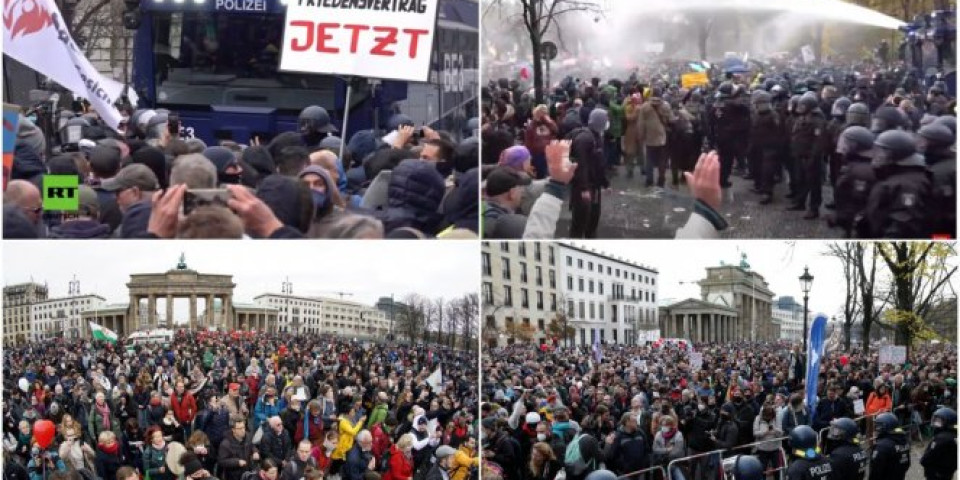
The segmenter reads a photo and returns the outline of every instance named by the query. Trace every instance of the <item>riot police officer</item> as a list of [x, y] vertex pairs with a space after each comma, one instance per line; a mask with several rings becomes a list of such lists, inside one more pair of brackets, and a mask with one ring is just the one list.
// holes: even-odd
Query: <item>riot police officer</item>
[[[822, 164], [821, 160], [826, 136], [826, 122], [823, 114], [819, 108], [818, 100], [815, 94], [807, 91], [800, 99], [797, 105], [797, 116], [792, 128], [790, 139], [797, 178], [797, 189], [792, 206], [787, 210], [796, 211], [808, 210], [803, 219], [816, 219], [819, 215], [819, 210], [822, 200], [821, 193]], [[806, 204], [809, 196], [809, 205]]]
[[761, 89], [752, 93], [752, 101], [755, 114], [752, 121], [750, 140], [750, 170], [755, 178], [755, 191], [763, 196], [759, 204], [768, 204], [772, 202], [775, 176], [781, 169], [778, 154], [782, 149], [783, 140], [785, 136], [785, 128], [783, 120], [773, 109], [771, 104], [772, 96]]
[[832, 421], [828, 436], [835, 446], [828, 456], [833, 470], [831, 478], [835, 480], [863, 480], [867, 469], [868, 455], [860, 446], [858, 436], [859, 430], [855, 422], [851, 418], [842, 417]]
[[875, 429], [877, 437], [870, 463], [870, 471], [869, 480], [904, 480], [911, 463], [910, 456], [910, 443], [905, 433], [899, 426], [899, 421], [895, 415], [889, 412], [878, 415], [875, 420]]
[[933, 229], [934, 234], [949, 234], [951, 239], [956, 237], [956, 166], [955, 135], [945, 126], [933, 123], [921, 128], [918, 132], [917, 147], [918, 153], [923, 154], [933, 176], [934, 198], [935, 202], [933, 208], [935, 209]]
[[743, 102], [742, 89], [727, 80], [718, 87], [718, 98], [714, 105], [710, 118], [714, 135], [713, 142], [717, 148], [721, 164], [720, 181], [721, 187], [727, 188], [731, 186], [729, 178], [736, 160], [745, 156], [746, 144], [743, 140], [749, 133], [750, 125], [750, 114], [748, 105]]
[[810, 426], [802, 425], [792, 430], [789, 436], [790, 455], [795, 459], [790, 463], [787, 473], [787, 480], [826, 480], [831, 478], [832, 467], [828, 459], [822, 456], [817, 445], [817, 434]]
[[924, 469], [925, 479], [930, 480], [950, 480], [957, 468], [957, 458], [956, 427], [957, 415], [955, 411], [949, 408], [940, 408], [932, 414], [931, 425], [934, 429], [934, 436], [921, 457], [920, 462]]
[[841, 159], [841, 168], [834, 191], [835, 209], [834, 215], [830, 224], [839, 226], [844, 229], [846, 238], [851, 238], [855, 229], [855, 224], [862, 219], [870, 193], [876, 181], [876, 177], [870, 156], [875, 140], [874, 135], [864, 126], [854, 125], [843, 130], [837, 143], [837, 152]]
[[916, 154], [916, 146], [911, 134], [900, 130], [892, 130], [880, 134], [874, 143], [873, 164], [878, 181], [871, 191], [865, 213], [867, 230], [860, 233], [869, 238], [927, 238], [931, 235], [930, 219], [933, 200], [933, 176], [927, 168], [922, 155]]
[[315, 147], [327, 136], [338, 131], [332, 124], [330, 117], [326, 109], [315, 105], [311, 105], [303, 109], [300, 113], [298, 120], [299, 131], [302, 137], [303, 143], [308, 147]]
[[763, 465], [755, 456], [747, 455], [737, 455], [723, 460], [722, 466], [725, 479], [732, 480], [762, 480], [765, 478]]
[[[829, 109], [830, 117], [827, 127], [827, 144], [829, 147], [826, 152], [828, 159], [830, 185], [835, 187], [841, 165], [841, 157], [836, 151], [834, 147], [836, 146], [846, 120], [846, 112], [849, 108], [851, 104], [850, 100], [845, 97], [840, 97], [833, 102]], [[832, 204], [826, 207], [833, 208]]]
[[854, 103], [846, 110], [845, 121], [846, 119], [845, 127], [856, 125], [864, 127], [870, 127], [871, 123], [871, 118], [869, 108], [865, 103], [860, 102], [858, 103]]
[[887, 105], [877, 109], [873, 116], [870, 127], [871, 131], [877, 135], [889, 130], [902, 129], [906, 124], [906, 120], [902, 112], [895, 107]]

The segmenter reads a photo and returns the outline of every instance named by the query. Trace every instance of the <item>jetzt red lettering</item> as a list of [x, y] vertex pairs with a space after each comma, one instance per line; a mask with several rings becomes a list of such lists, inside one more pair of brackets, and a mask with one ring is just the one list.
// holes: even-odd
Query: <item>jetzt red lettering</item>
[[306, 44], [300, 44], [296, 36], [291, 36], [291, 47], [293, 51], [306, 51], [311, 47], [314, 41], [314, 24], [310, 21], [292, 21], [290, 24], [291, 27], [305, 27], [306, 33]]
[[356, 53], [358, 44], [359, 34], [361, 30], [365, 31], [370, 29], [370, 27], [366, 25], [352, 24], [346, 24], [342, 27], [352, 31], [350, 53]]
[[317, 46], [316, 51], [323, 53], [339, 53], [339, 49], [331, 46], [327, 46], [326, 41], [333, 39], [333, 35], [327, 34], [326, 31], [327, 28], [334, 29], [340, 28], [340, 23], [317, 23]]
[[404, 29], [403, 32], [409, 34], [411, 38], [410, 40], [409, 55], [411, 59], [416, 57], [418, 45], [419, 36], [428, 34], [430, 32], [428, 30], [420, 29]]
[[371, 55], [388, 56], [395, 56], [395, 52], [387, 50], [388, 47], [397, 43], [397, 38], [398, 30], [393, 27], [374, 27], [373, 31], [387, 34], [385, 35], [387, 36], [375, 38], [376, 43], [375, 47], [371, 50]]

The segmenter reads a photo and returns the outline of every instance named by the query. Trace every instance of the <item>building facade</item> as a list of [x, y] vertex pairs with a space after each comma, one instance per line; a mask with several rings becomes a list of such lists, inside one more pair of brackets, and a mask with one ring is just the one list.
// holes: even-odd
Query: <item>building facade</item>
[[592, 345], [597, 337], [601, 343], [635, 345], [638, 331], [656, 329], [658, 325], [657, 308], [658, 284], [658, 271], [638, 263], [572, 244], [558, 243], [558, 290], [561, 300], [558, 306], [565, 312], [574, 331], [573, 345]]
[[31, 341], [33, 337], [31, 329], [33, 304], [48, 300], [48, 287], [34, 282], [6, 286], [3, 290], [3, 346], [8, 347], [19, 346]]
[[389, 316], [377, 307], [340, 299], [302, 296], [287, 294], [267, 293], [255, 297], [254, 301], [257, 306], [276, 310], [277, 332], [305, 334], [330, 334], [348, 337], [377, 338], [385, 337], [390, 331]]
[[703, 342], [718, 343], [735, 341], [737, 337], [733, 336], [734, 327], [738, 322], [738, 311], [730, 307], [695, 299], [687, 299], [660, 308], [660, 336], [666, 338], [681, 338], [700, 343]]
[[803, 306], [796, 301], [792, 296], [781, 296], [775, 300], [772, 312], [773, 317], [779, 321], [780, 329], [780, 340], [802, 343], [804, 334], [803, 331]]
[[772, 314], [773, 293], [762, 276], [751, 270], [744, 259], [739, 266], [723, 265], [716, 267], [707, 267], [707, 277], [699, 282], [701, 289], [701, 299], [707, 302], [732, 308], [738, 312], [738, 317], [734, 322], [734, 338], [752, 341], [777, 341], [780, 337], [780, 326]]
[[99, 295], [87, 294], [46, 300], [34, 303], [31, 310], [30, 328], [32, 341], [41, 341], [61, 337], [67, 339], [77, 339], [83, 337], [88, 329], [84, 321], [83, 312], [90, 311], [96, 311], [104, 307], [105, 299]]
[[560, 244], [543, 242], [483, 242], [481, 246], [482, 274], [481, 302], [482, 306], [484, 343], [489, 346], [499, 346], [520, 342], [547, 342], [562, 334], [562, 326], [556, 315], [559, 307], [559, 279], [557, 268]]

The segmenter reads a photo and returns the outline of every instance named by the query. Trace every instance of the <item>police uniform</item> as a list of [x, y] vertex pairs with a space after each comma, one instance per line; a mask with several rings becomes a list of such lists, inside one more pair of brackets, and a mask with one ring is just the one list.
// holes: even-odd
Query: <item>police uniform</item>
[[849, 442], [846, 442], [834, 448], [829, 457], [829, 460], [832, 468], [831, 479], [836, 480], [863, 480], [866, 473], [868, 462], [868, 453], [861, 449], [860, 446]]
[[797, 190], [794, 202], [794, 208], [798, 209], [806, 204], [808, 195], [809, 199], [808, 212], [818, 213], [822, 200], [821, 181], [823, 145], [826, 137], [826, 122], [822, 112], [818, 109], [814, 109], [797, 117], [794, 121], [791, 133], [791, 152], [796, 163], [794, 172], [798, 175]]
[[911, 463], [910, 454], [910, 445], [905, 433], [895, 433], [878, 438], [871, 459], [869, 480], [904, 480]]
[[832, 478], [832, 467], [830, 461], [826, 458], [819, 456], [813, 459], [801, 458], [795, 459], [790, 465], [787, 471], [787, 480], [827, 480]]
[[785, 132], [783, 120], [774, 110], [763, 112], [758, 112], [753, 121], [750, 140], [751, 158], [750, 172], [755, 178], [757, 190], [764, 195], [772, 195], [776, 175], [782, 168], [777, 154], [783, 147]]
[[940, 155], [935, 155], [928, 153], [926, 159], [933, 179], [934, 221], [932, 234], [949, 234], [951, 238], [956, 238], [956, 158], [953, 154], [948, 156]]
[[844, 161], [840, 171], [834, 191], [835, 211], [835, 223], [845, 230], [847, 238], [850, 238], [855, 230], [855, 222], [862, 216], [865, 209], [872, 189], [876, 181], [876, 176], [869, 158], [850, 155]]
[[950, 480], [957, 468], [957, 450], [956, 433], [949, 431], [941, 431], [936, 434], [922, 455], [920, 462], [924, 469], [924, 475], [927, 480]]
[[737, 98], [727, 98], [715, 104], [711, 118], [714, 125], [715, 140], [721, 165], [720, 180], [722, 186], [730, 186], [729, 179], [736, 160], [745, 157], [747, 144], [743, 139], [749, 135], [750, 127], [750, 108]]
[[934, 204], [933, 195], [933, 176], [923, 163], [914, 158], [890, 166], [887, 174], [877, 176], [883, 178], [872, 188], [865, 211], [865, 215], [867, 222], [865, 236], [869, 238], [928, 238], [931, 233], [931, 210]]

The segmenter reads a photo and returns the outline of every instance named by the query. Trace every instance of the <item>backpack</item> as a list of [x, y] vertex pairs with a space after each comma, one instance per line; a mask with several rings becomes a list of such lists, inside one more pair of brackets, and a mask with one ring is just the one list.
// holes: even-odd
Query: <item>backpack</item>
[[581, 433], [575, 436], [566, 448], [564, 459], [564, 465], [568, 472], [568, 476], [572, 476], [577, 477], [582, 476], [586, 471], [595, 467], [593, 458], [588, 465], [584, 460], [580, 450], [580, 440], [586, 435]]

